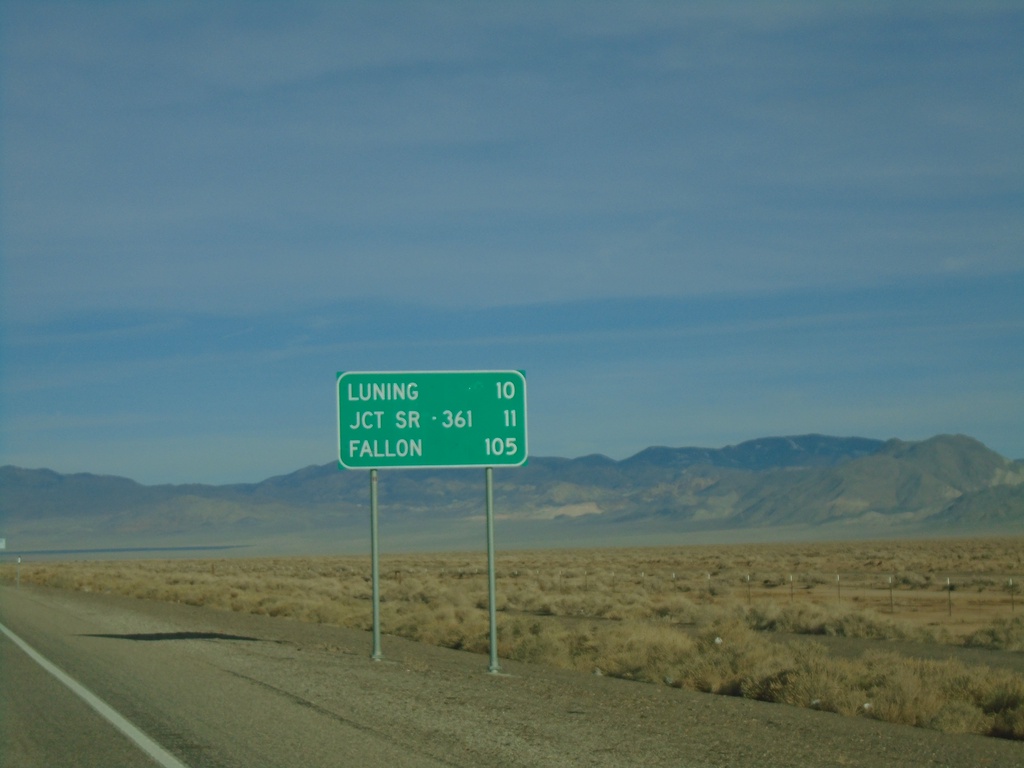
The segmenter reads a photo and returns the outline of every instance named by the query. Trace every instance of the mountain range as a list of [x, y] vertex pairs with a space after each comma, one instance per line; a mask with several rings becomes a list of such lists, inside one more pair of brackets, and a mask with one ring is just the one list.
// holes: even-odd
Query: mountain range
[[[720, 449], [652, 447], [621, 461], [595, 454], [578, 458], [532, 457], [524, 467], [494, 469], [494, 501], [500, 547], [631, 545], [729, 541], [934, 535], [980, 535], [1024, 532], [1024, 462], [1006, 459], [968, 436], [942, 435], [916, 442], [807, 435], [760, 438]], [[243, 546], [254, 553], [360, 553], [369, 547], [369, 472], [341, 470], [332, 464], [309, 467], [252, 484], [145, 486], [126, 478], [88, 474], [61, 474], [48, 470], [0, 466], [0, 537], [7, 537], [9, 552], [93, 548]], [[484, 472], [476, 469], [381, 470], [378, 482], [382, 549], [423, 550], [476, 549], [483, 542]]]

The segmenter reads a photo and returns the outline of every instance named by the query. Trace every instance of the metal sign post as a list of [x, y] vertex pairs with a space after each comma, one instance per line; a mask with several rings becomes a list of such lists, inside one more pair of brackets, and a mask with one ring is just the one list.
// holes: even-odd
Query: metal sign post
[[490, 652], [489, 672], [493, 674], [501, 671], [498, 660], [497, 649], [496, 590], [496, 579], [494, 533], [493, 498], [493, 468], [488, 466], [485, 470], [487, 545], [488, 563], [488, 595], [490, 634], [489, 638]]
[[379, 560], [378, 513], [378, 473], [377, 469], [370, 469], [371, 539], [371, 562], [372, 606], [373, 640], [372, 660], [378, 661], [383, 658], [381, 647], [380, 620]]

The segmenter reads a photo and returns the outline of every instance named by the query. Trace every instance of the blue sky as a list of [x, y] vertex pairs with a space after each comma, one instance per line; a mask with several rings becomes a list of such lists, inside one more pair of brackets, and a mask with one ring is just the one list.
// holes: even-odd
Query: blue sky
[[1024, 13], [1018, 2], [542, 3], [5, 2], [0, 2], [0, 236], [3, 336], [0, 351], [0, 464], [125, 475], [147, 483], [252, 481], [336, 459], [334, 373], [341, 370], [524, 369], [528, 377], [530, 454], [624, 458], [649, 445], [719, 447], [759, 436], [809, 433], [919, 439], [946, 432], [967, 433], [1011, 458], [1024, 458]]

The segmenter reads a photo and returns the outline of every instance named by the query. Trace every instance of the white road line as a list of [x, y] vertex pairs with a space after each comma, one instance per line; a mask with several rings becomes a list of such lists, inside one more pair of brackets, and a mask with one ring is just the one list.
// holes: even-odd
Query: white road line
[[181, 762], [117, 712], [91, 692], [41, 655], [1, 623], [0, 631], [9, 638], [33, 660], [62, 683], [125, 735], [164, 768], [188, 768]]

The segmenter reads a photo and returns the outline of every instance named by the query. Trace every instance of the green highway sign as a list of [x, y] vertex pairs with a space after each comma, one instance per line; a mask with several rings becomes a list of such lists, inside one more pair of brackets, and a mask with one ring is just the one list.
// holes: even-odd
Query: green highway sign
[[368, 469], [408, 467], [485, 467], [522, 465], [527, 461], [526, 382], [522, 371], [413, 371], [409, 372], [339, 372], [337, 376], [339, 466], [344, 469]]

